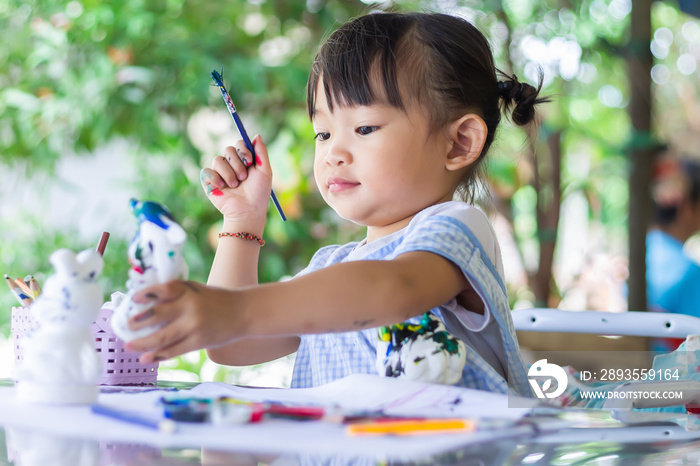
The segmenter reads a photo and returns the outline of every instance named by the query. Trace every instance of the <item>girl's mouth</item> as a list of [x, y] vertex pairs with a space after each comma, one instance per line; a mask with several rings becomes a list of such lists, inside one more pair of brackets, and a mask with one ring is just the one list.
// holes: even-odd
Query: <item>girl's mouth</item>
[[327, 180], [328, 189], [330, 193], [335, 193], [340, 192], [351, 189], [360, 185], [360, 182], [354, 182], [337, 177], [332, 177]]

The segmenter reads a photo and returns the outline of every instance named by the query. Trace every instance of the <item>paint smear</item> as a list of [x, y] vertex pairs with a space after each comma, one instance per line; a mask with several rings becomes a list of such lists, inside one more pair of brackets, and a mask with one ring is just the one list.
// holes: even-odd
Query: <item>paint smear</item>
[[222, 196], [223, 194], [223, 193], [220, 189], [216, 188], [212, 189], [210, 194], [214, 195], [215, 196]]

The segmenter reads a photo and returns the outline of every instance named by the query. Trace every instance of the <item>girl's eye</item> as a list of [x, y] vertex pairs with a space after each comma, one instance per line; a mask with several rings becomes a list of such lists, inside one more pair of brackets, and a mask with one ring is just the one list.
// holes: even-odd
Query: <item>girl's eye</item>
[[319, 132], [321, 133], [316, 133], [316, 135], [314, 137], [315, 140], [324, 141], [330, 138], [330, 133], [324, 132]]
[[367, 135], [377, 130], [379, 126], [361, 126], [357, 128], [356, 132], [361, 135]]

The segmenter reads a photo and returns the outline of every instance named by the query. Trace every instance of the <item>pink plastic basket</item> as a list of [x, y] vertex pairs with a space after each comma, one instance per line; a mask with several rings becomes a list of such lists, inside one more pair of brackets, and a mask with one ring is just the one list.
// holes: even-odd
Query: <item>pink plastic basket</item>
[[[114, 334], [110, 325], [110, 320], [113, 313], [111, 307], [112, 303], [108, 302], [100, 311], [97, 320], [90, 326], [94, 339], [95, 348], [102, 362], [102, 371], [98, 380], [98, 385], [155, 385], [157, 380], [158, 363], [150, 364], [143, 364], [139, 362], [139, 353], [124, 350], [124, 342]], [[15, 361], [23, 361], [23, 339], [30, 332], [39, 328], [39, 324], [31, 313], [31, 308], [16, 307], [11, 310], [11, 329]]]

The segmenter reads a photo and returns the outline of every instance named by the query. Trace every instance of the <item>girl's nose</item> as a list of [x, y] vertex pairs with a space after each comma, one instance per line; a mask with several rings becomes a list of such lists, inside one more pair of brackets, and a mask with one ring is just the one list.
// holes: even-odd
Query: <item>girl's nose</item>
[[334, 141], [329, 148], [324, 159], [324, 163], [330, 166], [337, 166], [351, 162], [351, 156], [350, 152], [346, 146], [340, 141]]

